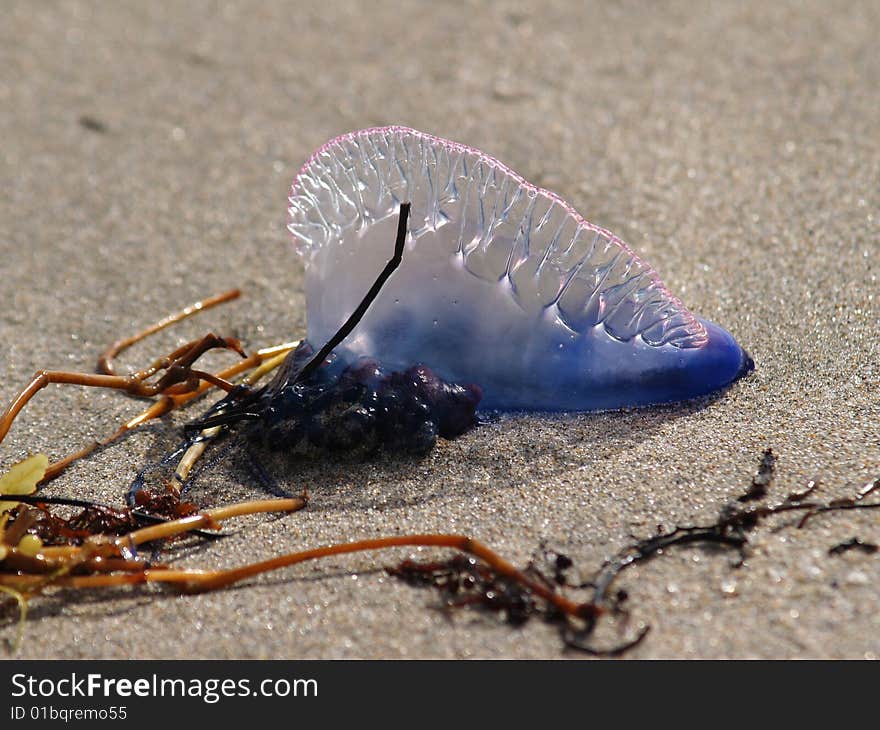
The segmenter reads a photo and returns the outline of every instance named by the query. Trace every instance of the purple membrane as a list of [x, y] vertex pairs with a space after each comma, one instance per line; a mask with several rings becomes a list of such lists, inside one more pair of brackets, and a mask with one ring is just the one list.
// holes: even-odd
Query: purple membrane
[[479, 407], [503, 410], [598, 410], [678, 401], [705, 395], [727, 386], [754, 367], [751, 359], [726, 330], [691, 313], [664, 285], [656, 272], [615, 235], [589, 222], [555, 194], [533, 186], [498, 161], [477, 150], [407, 128], [385, 127], [351, 133], [331, 140], [313, 155], [294, 180], [290, 197], [290, 228], [305, 263], [309, 341], [326, 342], [357, 306], [393, 251], [400, 203], [412, 202], [404, 259], [352, 334], [335, 350], [342, 362], [353, 363], [360, 357], [376, 358], [385, 369], [406, 372], [416, 363], [427, 363], [444, 382], [478, 384], [484, 394]]

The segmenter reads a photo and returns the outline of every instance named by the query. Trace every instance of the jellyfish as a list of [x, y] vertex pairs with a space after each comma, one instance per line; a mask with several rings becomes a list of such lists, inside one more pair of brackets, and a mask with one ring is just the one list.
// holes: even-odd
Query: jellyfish
[[348, 318], [388, 260], [402, 204], [410, 204], [403, 259], [354, 330], [334, 351], [339, 362], [350, 365], [365, 357], [391, 372], [406, 372], [423, 363], [443, 382], [474, 384], [480, 388], [479, 409], [542, 411], [594, 411], [683, 401], [720, 391], [754, 368], [752, 359], [727, 330], [692, 313], [664, 284], [655, 270], [614, 234], [590, 222], [556, 194], [532, 185], [499, 161], [478, 150], [403, 126], [366, 129], [336, 137], [317, 150], [296, 175], [289, 198], [289, 229], [305, 266], [308, 342], [325, 343]]

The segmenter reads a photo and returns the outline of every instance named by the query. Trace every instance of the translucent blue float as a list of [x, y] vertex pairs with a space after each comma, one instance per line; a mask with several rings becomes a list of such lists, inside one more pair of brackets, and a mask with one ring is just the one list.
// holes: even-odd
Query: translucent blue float
[[483, 390], [482, 408], [509, 410], [596, 410], [674, 402], [708, 394], [727, 386], [754, 367], [750, 357], [726, 330], [691, 313], [664, 285], [657, 273], [612, 233], [587, 221], [557, 195], [533, 186], [498, 161], [477, 150], [407, 128], [389, 127], [358, 131], [331, 140], [313, 155], [294, 180], [290, 197], [290, 230], [305, 261], [308, 337], [313, 344], [327, 341], [357, 306], [392, 253], [401, 202], [412, 202], [404, 260], [350, 337], [336, 350], [342, 361], [368, 355], [397, 370], [424, 362], [449, 382], [478, 384]]

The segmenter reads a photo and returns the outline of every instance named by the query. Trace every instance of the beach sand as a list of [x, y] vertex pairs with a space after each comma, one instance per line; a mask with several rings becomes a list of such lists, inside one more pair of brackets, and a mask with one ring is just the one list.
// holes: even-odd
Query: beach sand
[[[680, 524], [709, 522], [747, 487], [766, 447], [779, 457], [771, 502], [818, 479], [823, 499], [849, 495], [880, 474], [880, 65], [877, 3], [727, 3], [697, 10], [693, 3], [460, 3], [380, 2], [361, 13], [358, 3], [308, 3], [5, 3], [0, 33], [0, 401], [7, 403], [37, 368], [90, 370], [105, 345], [197, 299], [237, 286], [246, 296], [132, 348], [119, 362], [133, 368], [208, 330], [240, 337], [250, 350], [300, 336], [306, 324], [301, 266], [285, 228], [289, 182], [312, 151], [337, 134], [374, 125], [404, 124], [481, 148], [619, 235], [646, 259], [693, 311], [728, 328], [754, 357], [756, 372], [713, 400], [616, 413], [503, 416], [439, 447], [421, 461], [384, 455], [367, 462], [286, 463], [275, 472], [284, 487], [311, 492], [309, 509], [286, 517], [231, 522], [232, 537], [176, 552], [175, 563], [196, 567], [232, 566], [303, 547], [404, 532], [446, 531], [472, 534], [522, 566], [542, 542], [571, 556], [583, 577], [635, 537]], [[516, 629], [487, 614], [436, 611], [437, 596], [385, 576], [381, 566], [434, 553], [403, 549], [298, 566], [230, 590], [195, 596], [145, 588], [85, 594], [58, 593], [33, 600], [19, 658], [105, 658], [568, 657], [555, 629], [536, 620]], [[880, 554], [828, 555], [829, 548], [854, 536], [880, 543], [878, 512], [850, 512], [819, 517], [802, 530], [778, 519], [755, 530], [744, 567], [730, 551], [680, 548], [622, 575], [631, 618], [604, 625], [596, 641], [610, 645], [650, 624], [652, 632], [630, 657], [875, 657], [880, 654]], [[144, 406], [118, 394], [54, 385], [34, 399], [0, 448], [3, 469], [31, 451], [58, 457], [110, 432]], [[197, 406], [81, 463], [45, 492], [119, 503], [135, 471], [161, 457]], [[247, 473], [223, 463], [205, 473], [193, 497], [210, 505], [262, 494]], [[3, 608], [3, 637], [14, 640], [16, 612]]]

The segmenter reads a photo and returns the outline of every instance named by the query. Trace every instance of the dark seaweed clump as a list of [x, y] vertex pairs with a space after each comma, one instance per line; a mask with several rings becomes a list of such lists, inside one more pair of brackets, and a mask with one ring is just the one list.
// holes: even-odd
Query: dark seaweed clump
[[303, 380], [295, 377], [314, 354], [313, 348], [305, 341], [288, 358], [262, 412], [262, 427], [253, 431], [269, 448], [298, 453], [332, 451], [336, 452], [369, 453], [381, 447], [413, 454], [425, 454], [434, 447], [439, 436], [448, 440], [456, 437], [475, 424], [475, 412], [482, 394], [478, 386], [447, 382], [424, 364], [415, 364], [403, 372], [386, 370], [377, 360], [363, 357], [345, 366], [333, 354]]
[[[468, 555], [458, 554], [446, 561], [421, 563], [406, 559], [397, 566], [385, 568], [387, 573], [411, 585], [432, 587], [438, 590], [445, 600], [446, 608], [473, 606], [500, 613], [506, 622], [514, 626], [524, 625], [533, 615], [548, 615], [560, 620], [564, 618], [535, 596], [525, 587], [510, 578], [500, 575], [487, 565]], [[530, 575], [552, 586], [538, 570], [531, 570]]]

